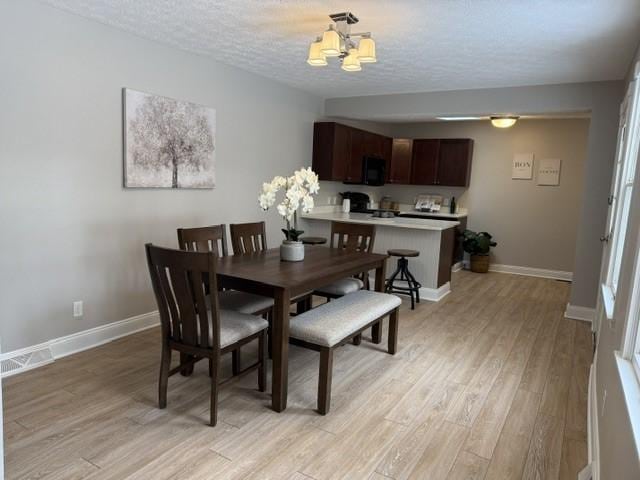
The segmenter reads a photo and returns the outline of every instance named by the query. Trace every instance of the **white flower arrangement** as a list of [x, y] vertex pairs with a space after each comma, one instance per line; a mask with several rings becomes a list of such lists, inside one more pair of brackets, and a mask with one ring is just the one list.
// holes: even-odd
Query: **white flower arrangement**
[[[258, 198], [260, 207], [266, 211], [276, 203], [276, 193], [283, 189], [285, 190], [282, 202], [278, 204], [276, 208], [279, 215], [283, 217], [287, 224], [287, 228], [283, 230], [287, 240], [296, 241], [303, 232], [297, 229], [297, 210], [302, 206], [303, 213], [308, 213], [312, 211], [314, 204], [313, 195], [317, 194], [319, 190], [319, 182], [318, 175], [309, 167], [295, 171], [292, 176], [288, 177], [276, 176], [268, 183], [263, 183], [262, 191]], [[290, 226], [293, 220], [293, 228]]]

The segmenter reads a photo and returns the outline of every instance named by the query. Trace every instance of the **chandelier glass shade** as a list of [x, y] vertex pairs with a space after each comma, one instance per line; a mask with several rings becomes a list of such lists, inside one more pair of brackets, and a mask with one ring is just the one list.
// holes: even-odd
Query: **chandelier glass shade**
[[352, 47], [349, 51], [347, 56], [343, 59], [341, 68], [346, 71], [352, 72], [357, 71], [362, 71], [360, 59], [358, 57], [358, 49]]
[[362, 63], [374, 63], [377, 61], [375, 49], [375, 44], [374, 40], [369, 37], [365, 37], [360, 40], [358, 47], [359, 61]]
[[327, 66], [326, 56], [322, 50], [322, 41], [319, 37], [316, 42], [311, 43], [309, 50], [309, 53], [307, 61], [308, 64], [314, 66]]
[[323, 35], [321, 45], [321, 50], [324, 55], [328, 57], [336, 57], [341, 54], [340, 43], [340, 36], [331, 26], [330, 29], [324, 32]]

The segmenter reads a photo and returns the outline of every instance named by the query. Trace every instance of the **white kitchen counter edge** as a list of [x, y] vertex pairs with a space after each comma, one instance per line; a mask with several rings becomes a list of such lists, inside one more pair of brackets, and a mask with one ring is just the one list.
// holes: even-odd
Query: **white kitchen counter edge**
[[405, 228], [417, 230], [443, 231], [458, 226], [459, 222], [455, 221], [451, 221], [428, 219], [418, 219], [397, 217], [393, 218], [380, 218], [372, 217], [371, 214], [359, 213], [325, 212], [316, 212], [308, 214], [302, 214], [302, 218], [312, 220], [319, 220], [345, 222], [364, 224], [370, 224], [387, 227], [401, 228]]

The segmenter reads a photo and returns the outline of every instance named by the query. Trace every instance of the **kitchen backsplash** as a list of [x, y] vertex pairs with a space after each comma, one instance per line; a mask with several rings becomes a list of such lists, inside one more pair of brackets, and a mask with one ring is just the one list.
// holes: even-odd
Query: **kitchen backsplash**
[[375, 187], [364, 185], [351, 185], [338, 182], [320, 181], [320, 191], [315, 200], [316, 205], [332, 205], [341, 204], [342, 200], [339, 194], [340, 192], [351, 191], [362, 192], [369, 195], [373, 203], [378, 203], [383, 196], [389, 196], [394, 201], [404, 204], [414, 205], [416, 196], [423, 194], [432, 194], [444, 196], [443, 205], [448, 206], [452, 196], [455, 196], [457, 205], [461, 208], [466, 208], [466, 197], [467, 189], [462, 187], [451, 187], [399, 185], [388, 184], [380, 187]]

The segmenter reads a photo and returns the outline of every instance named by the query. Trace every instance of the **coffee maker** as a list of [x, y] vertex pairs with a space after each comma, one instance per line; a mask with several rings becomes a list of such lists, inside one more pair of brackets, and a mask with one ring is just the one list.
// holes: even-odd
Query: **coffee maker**
[[371, 213], [374, 211], [370, 209], [370, 198], [367, 194], [359, 192], [347, 192], [349, 191], [340, 193], [343, 199], [350, 199], [350, 212], [359, 213]]

